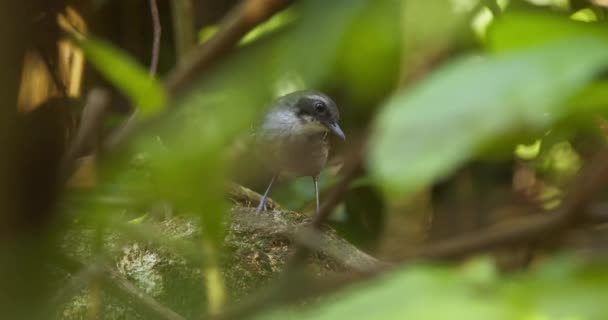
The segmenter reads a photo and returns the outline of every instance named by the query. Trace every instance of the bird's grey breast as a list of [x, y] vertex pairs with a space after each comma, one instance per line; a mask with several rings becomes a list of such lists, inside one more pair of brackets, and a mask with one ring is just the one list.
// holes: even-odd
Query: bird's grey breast
[[256, 139], [261, 159], [265, 162], [275, 171], [280, 171], [286, 174], [301, 176], [302, 175], [317, 175], [323, 168], [327, 159], [329, 146], [327, 140], [327, 129], [320, 125], [303, 119], [290, 109], [276, 109], [267, 114], [262, 125], [258, 131]]

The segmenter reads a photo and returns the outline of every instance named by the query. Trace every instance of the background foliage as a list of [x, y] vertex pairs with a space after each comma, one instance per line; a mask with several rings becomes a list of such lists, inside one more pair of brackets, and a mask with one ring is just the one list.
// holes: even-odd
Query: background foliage
[[[166, 286], [180, 297], [158, 292], [168, 310], [152, 310], [148, 316], [283, 319], [605, 319], [608, 278], [605, 266], [606, 244], [605, 163], [608, 45], [606, 1], [365, 0], [235, 1], [29, 1], [0, 5], [0, 29], [7, 36], [0, 59], [6, 68], [0, 98], [6, 109], [0, 114], [5, 158], [1, 160], [1, 250], [2, 314], [8, 318], [71, 318], [64, 306], [79, 303], [86, 311], [75, 318], [114, 318], [102, 305], [118, 305], [130, 286], [154, 296], [158, 284], [132, 275], [120, 279], [121, 257], [133, 242], [184, 259], [199, 277], [190, 279], [170, 263], [168, 269], [176, 275]], [[328, 224], [342, 238], [383, 262], [382, 267], [358, 274], [337, 269], [333, 277], [321, 278], [308, 271], [310, 288], [299, 290], [300, 273], [287, 264], [271, 274], [275, 282], [255, 282], [252, 275], [231, 275], [229, 265], [241, 256], [226, 244], [235, 223], [226, 194], [228, 180], [261, 192], [270, 175], [247, 148], [253, 131], [273, 97], [303, 88], [318, 88], [337, 100], [347, 143], [333, 142], [328, 168], [321, 175], [322, 199], [334, 199]], [[273, 191], [272, 198], [287, 209], [310, 214], [314, 199], [309, 179], [282, 181]], [[163, 231], [177, 217], [188, 222], [171, 230], [198, 230], [187, 240]], [[159, 50], [151, 49], [155, 33], [149, 7], [158, 5], [162, 37], [156, 39]], [[249, 293], [231, 292], [233, 280], [255, 288]], [[157, 305], [144, 303], [135, 314], [142, 317]], [[119, 293], [101, 288], [104, 281], [118, 283]], [[161, 58], [157, 75], [149, 65], [155, 56]], [[95, 270], [109, 267], [109, 281]], [[91, 93], [101, 88], [105, 92], [98, 101]], [[103, 100], [99, 115], [90, 106]], [[273, 219], [258, 218], [272, 229]], [[90, 138], [74, 151], [85, 133]]]

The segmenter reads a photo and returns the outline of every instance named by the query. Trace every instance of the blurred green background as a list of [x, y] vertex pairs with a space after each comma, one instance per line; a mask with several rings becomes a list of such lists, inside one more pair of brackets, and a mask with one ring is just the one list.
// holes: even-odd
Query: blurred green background
[[[300, 0], [296, 1], [114, 0], [25, 0], [0, 4], [1, 74], [0, 244], [0, 317], [8, 319], [220, 318], [331, 319], [608, 319], [608, 285], [605, 186], [585, 182], [596, 174], [602, 182], [602, 168], [579, 175], [606, 145], [608, 102], [608, 2], [575, 0]], [[296, 89], [320, 89], [337, 101], [347, 141], [333, 141], [328, 166], [320, 176], [321, 200], [327, 199], [341, 182], [348, 182], [324, 228], [391, 267], [362, 274], [337, 267], [322, 278], [309, 271], [304, 281], [285, 264], [271, 261], [262, 281], [257, 275], [230, 271], [248, 256], [226, 244], [235, 232], [231, 213], [257, 204], [229, 200], [228, 181], [262, 193], [272, 174], [255, 158], [251, 145], [252, 135], [271, 100]], [[527, 238], [437, 259], [424, 259], [426, 245], [483, 233], [494, 226], [558, 215], [575, 200], [582, 220], [573, 219]], [[286, 210], [279, 213], [306, 222], [314, 213], [314, 193], [308, 177], [279, 181], [270, 196]], [[211, 50], [230, 28], [246, 30], [177, 88], [172, 81], [204, 50]], [[91, 118], [95, 132], [77, 154], [69, 153]], [[96, 89], [106, 101], [103, 117], [88, 113]], [[118, 134], [134, 112], [138, 122], [124, 138]], [[147, 263], [172, 275], [165, 280], [148, 273]], [[229, 24], [245, 11], [244, 25]], [[134, 298], [142, 290], [155, 301]], [[272, 230], [274, 220], [258, 218]], [[153, 37], [162, 30], [156, 51]], [[238, 292], [231, 283], [250, 289]], [[257, 22], [260, 11], [270, 17]], [[149, 67], [158, 56], [158, 70]], [[156, 17], [161, 29], [153, 28]]]

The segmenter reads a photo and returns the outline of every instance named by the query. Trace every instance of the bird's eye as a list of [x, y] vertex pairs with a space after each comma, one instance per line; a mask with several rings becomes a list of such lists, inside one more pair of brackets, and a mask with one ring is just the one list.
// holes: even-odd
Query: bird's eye
[[319, 101], [315, 103], [314, 106], [316, 112], [321, 113], [325, 111], [326, 109], [326, 105], [322, 102]]

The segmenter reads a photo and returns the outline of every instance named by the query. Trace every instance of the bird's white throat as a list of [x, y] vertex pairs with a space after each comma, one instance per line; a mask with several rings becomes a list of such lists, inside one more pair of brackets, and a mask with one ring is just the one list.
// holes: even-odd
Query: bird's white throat
[[293, 110], [278, 110], [267, 115], [267, 121], [264, 122], [263, 129], [273, 131], [277, 133], [281, 132], [286, 135], [303, 135], [303, 136], [319, 134], [325, 132], [329, 130], [320, 122], [311, 116], [307, 115], [298, 116]]

